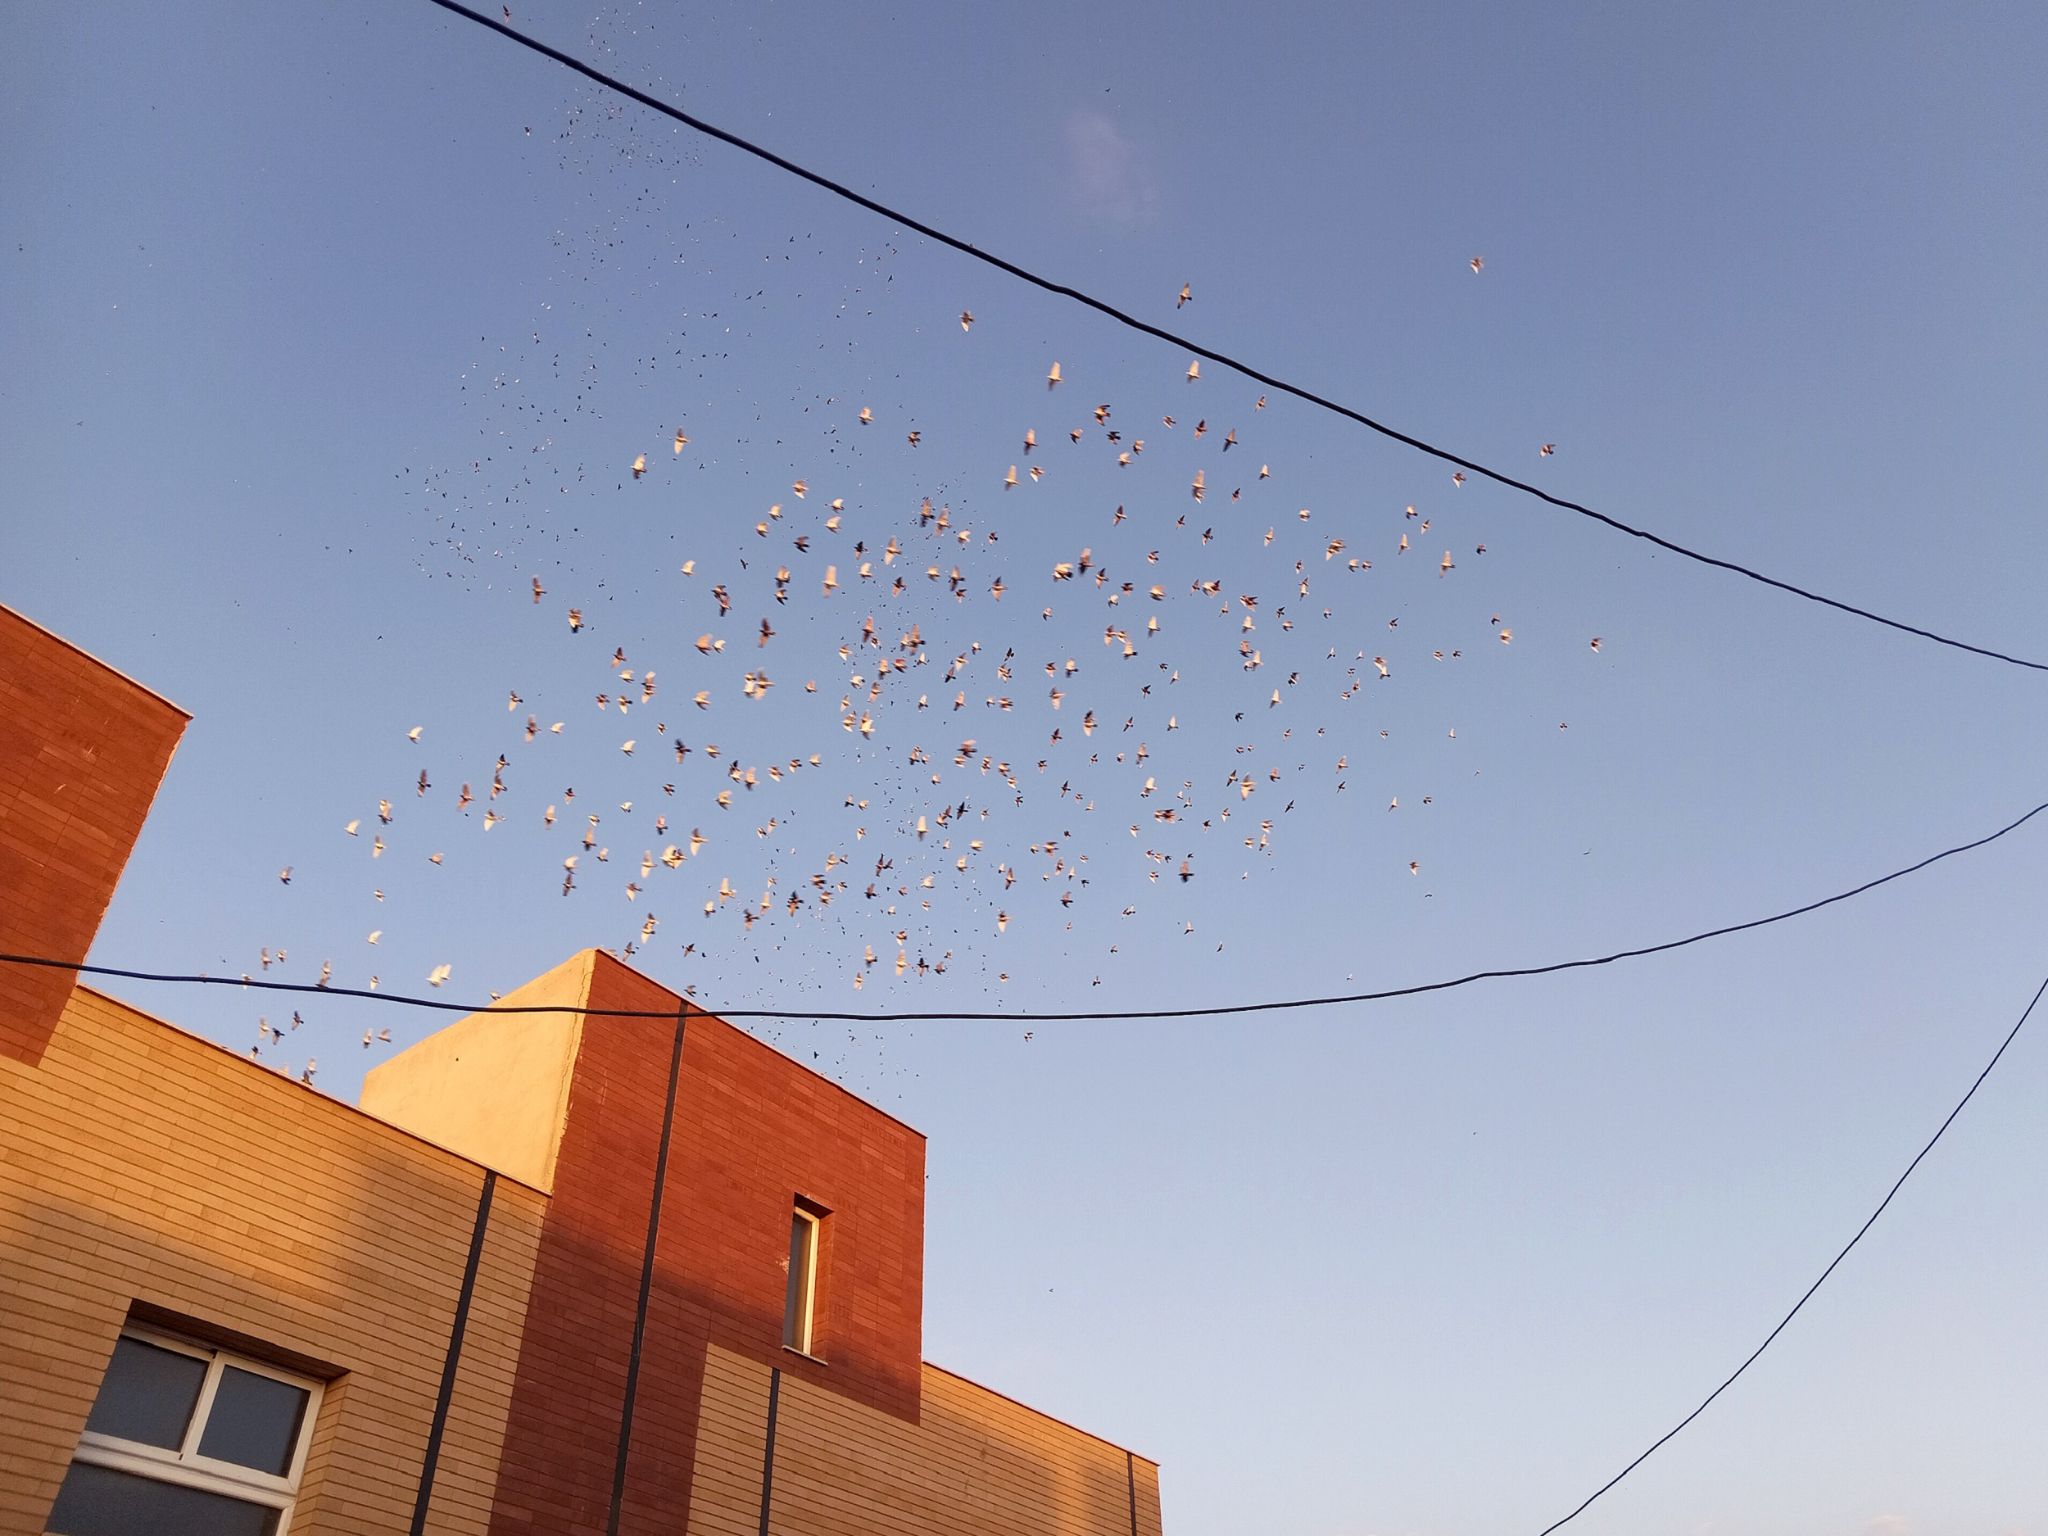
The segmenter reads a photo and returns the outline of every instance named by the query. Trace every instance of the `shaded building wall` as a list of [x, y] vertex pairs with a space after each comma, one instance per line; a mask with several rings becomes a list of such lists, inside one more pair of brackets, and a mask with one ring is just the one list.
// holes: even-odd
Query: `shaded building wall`
[[[279, 1363], [336, 1379], [322, 1407], [292, 1527], [295, 1536], [404, 1532], [408, 1530], [486, 1171], [266, 1069], [81, 986], [65, 1008], [35, 1067], [0, 1057], [0, 1454], [0, 1533], [41, 1532], [123, 1325], [137, 1306], [164, 1325], [270, 1352]], [[429, 1514], [430, 1532], [478, 1536], [486, 1529], [546, 1201], [538, 1192], [497, 1177]]]
[[[651, 1019], [588, 1018], [582, 1025], [553, 1168], [553, 1201], [539, 1256], [533, 1310], [515, 1391], [513, 1438], [502, 1471], [494, 1533], [605, 1531], [616, 1486], [623, 1531], [682, 1530], [688, 1517], [706, 1348], [713, 1344], [777, 1364], [881, 1411], [914, 1420], [919, 1410], [924, 1145], [922, 1136], [735, 1028], [685, 1005], [675, 995], [607, 956], [590, 956], [587, 1006], [659, 1013]], [[790, 1211], [797, 1196], [827, 1207], [813, 1360], [782, 1348]], [[483, 1042], [469, 1059], [483, 1092], [494, 1070]], [[657, 1167], [663, 1168], [660, 1221], [651, 1224]], [[619, 1456], [631, 1375], [633, 1387], [623, 1472]], [[671, 1127], [667, 1163], [660, 1161], [663, 1122]], [[636, 1329], [642, 1339], [637, 1375], [631, 1360]]]

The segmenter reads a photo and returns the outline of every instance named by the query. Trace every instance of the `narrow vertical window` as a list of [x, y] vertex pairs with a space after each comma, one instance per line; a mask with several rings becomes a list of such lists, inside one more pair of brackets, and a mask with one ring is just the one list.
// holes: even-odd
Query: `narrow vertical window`
[[807, 1355], [813, 1353], [819, 1241], [825, 1211], [799, 1198], [792, 1209], [783, 1343], [787, 1347]]

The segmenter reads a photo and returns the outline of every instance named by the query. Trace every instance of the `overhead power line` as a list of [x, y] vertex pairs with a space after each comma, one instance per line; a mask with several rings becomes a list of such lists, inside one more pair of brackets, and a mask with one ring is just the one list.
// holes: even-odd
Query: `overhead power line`
[[[1484, 981], [1525, 978], [1611, 965], [1777, 924], [1838, 904], [2004, 838], [2047, 810], [2046, 801], [1992, 833], [1942, 851], [1848, 889], [1775, 914], [1718, 927], [1650, 945], [1590, 957], [1522, 967], [1486, 969], [1451, 978], [1367, 992], [1166, 1009], [1039, 1011], [1026, 1010], [845, 1012], [782, 1008], [718, 1008], [717, 1016], [728, 1019], [773, 1019], [860, 1023], [946, 1022], [1036, 1022], [1141, 1021], [1223, 1016], [1379, 1002], [1461, 988]], [[577, 1014], [587, 1017], [674, 1019], [673, 1010], [597, 1009], [552, 1005], [467, 1004], [369, 989], [264, 980], [250, 977], [154, 972], [68, 961], [51, 957], [0, 953], [0, 962], [157, 983], [218, 986], [355, 998], [446, 1012], [507, 1014]]]
[[1388, 425], [1335, 400], [1135, 316], [1085, 292], [1053, 280], [948, 233], [656, 97], [457, 0], [429, 0], [434, 5], [488, 29], [620, 95], [1027, 284], [1079, 304], [1133, 330], [1184, 349], [1275, 390], [1331, 412], [1422, 453], [1692, 561], [1742, 577], [1802, 599], [1951, 648], [2027, 669], [2048, 671], [2048, 664], [1970, 643], [1833, 598], [1734, 561], [1710, 555], [1538, 487]]
[[1923, 1160], [1932, 1151], [2002, 1058], [2048, 989], [2048, 978], [2044, 978], [2029, 1004], [1968, 1089], [1858, 1230], [1801, 1297], [1740, 1366], [1679, 1422], [1564, 1517], [1545, 1527], [1539, 1536], [1550, 1536], [1583, 1512], [1695, 1420], [1767, 1350], [1873, 1226]]

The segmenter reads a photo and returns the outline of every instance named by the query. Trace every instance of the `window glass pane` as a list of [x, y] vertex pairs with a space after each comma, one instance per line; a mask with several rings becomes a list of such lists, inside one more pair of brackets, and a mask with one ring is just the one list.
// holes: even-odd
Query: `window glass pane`
[[200, 1454], [282, 1477], [288, 1472], [309, 1393], [298, 1386], [231, 1366], [225, 1366], [197, 1448]]
[[85, 1463], [72, 1464], [46, 1525], [50, 1536], [256, 1536], [275, 1536], [281, 1511], [194, 1488], [185, 1487]]
[[207, 1361], [124, 1336], [118, 1342], [86, 1425], [87, 1430], [172, 1450], [180, 1448], [207, 1369]]
[[810, 1252], [816, 1229], [815, 1222], [798, 1211], [792, 1218], [783, 1343], [791, 1348], [808, 1351], [810, 1343], [809, 1294]]

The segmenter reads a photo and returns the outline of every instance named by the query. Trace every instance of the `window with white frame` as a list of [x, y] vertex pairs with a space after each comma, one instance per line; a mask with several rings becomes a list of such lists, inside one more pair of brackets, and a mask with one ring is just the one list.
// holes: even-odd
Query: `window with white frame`
[[814, 1331], [817, 1295], [817, 1276], [820, 1241], [826, 1210], [799, 1197], [792, 1210], [783, 1342], [786, 1347], [808, 1355], [814, 1354]]
[[119, 1338], [73, 1460], [45, 1527], [50, 1536], [285, 1536], [322, 1390], [320, 1383], [219, 1348], [132, 1325]]

